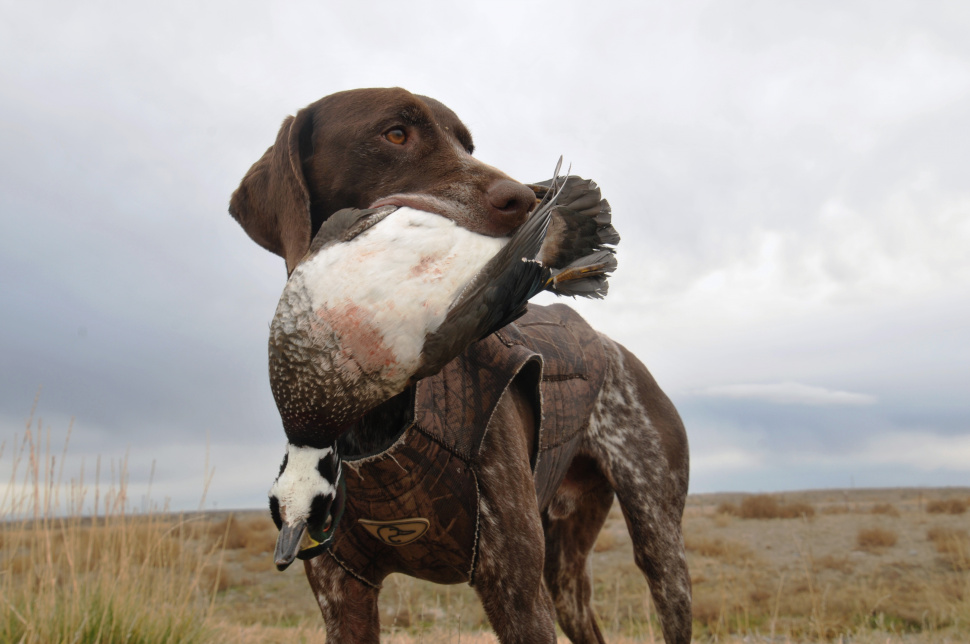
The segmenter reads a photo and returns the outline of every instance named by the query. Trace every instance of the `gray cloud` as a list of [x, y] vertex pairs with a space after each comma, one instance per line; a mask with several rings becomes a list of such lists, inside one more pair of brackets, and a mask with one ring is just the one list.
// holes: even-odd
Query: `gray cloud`
[[867, 394], [835, 390], [794, 382], [775, 383], [716, 385], [697, 391], [696, 395], [737, 399], [751, 399], [784, 404], [832, 406], [842, 406], [871, 405], [877, 402], [877, 397]]
[[[119, 458], [129, 445], [133, 485], [146, 486], [151, 460], [158, 461], [155, 491], [188, 508], [196, 504], [207, 432], [216, 473], [209, 503], [260, 505], [282, 454], [282, 436], [266, 378], [266, 331], [285, 277], [282, 261], [253, 245], [226, 213], [228, 197], [248, 167], [272, 141], [284, 116], [327, 93], [353, 87], [397, 85], [444, 100], [473, 128], [481, 158], [524, 180], [545, 179], [561, 153], [579, 174], [595, 177], [612, 203], [621, 235], [620, 268], [607, 301], [576, 304], [587, 318], [638, 353], [681, 408], [693, 440], [695, 489], [761, 489], [862, 484], [965, 482], [970, 468], [953, 459], [970, 430], [970, 262], [970, 196], [964, 176], [970, 164], [970, 9], [889, 1], [873, 12], [863, 3], [814, 3], [810, 10], [771, 2], [698, 5], [611, 3], [458, 4], [412, 3], [436, 37], [418, 37], [394, 4], [116, 3], [9, 3], [0, 10], [0, 150], [0, 420], [5, 438], [18, 433], [39, 385], [44, 386], [39, 409], [57, 433], [77, 417], [72, 444], [88, 464], [96, 453]], [[789, 405], [778, 400], [845, 401], [861, 405]]]

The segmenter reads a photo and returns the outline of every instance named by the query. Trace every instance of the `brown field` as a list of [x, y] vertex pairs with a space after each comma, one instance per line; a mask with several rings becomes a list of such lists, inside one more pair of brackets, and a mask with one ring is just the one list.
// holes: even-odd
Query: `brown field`
[[[970, 488], [813, 491], [764, 496], [716, 494], [690, 496], [685, 519], [685, 534], [694, 586], [697, 641], [812, 641], [851, 635], [854, 642], [912, 641], [917, 642], [970, 641], [970, 523], [964, 515], [928, 511], [931, 503], [967, 500]], [[216, 599], [212, 617], [249, 642], [277, 641], [282, 623], [310, 641], [322, 636], [317, 612], [300, 570], [276, 573], [270, 560], [274, 529], [268, 518], [260, 513], [239, 513], [227, 527], [227, 518], [216, 520], [214, 533], [227, 533], [231, 547], [225, 551], [226, 588]], [[395, 575], [386, 581], [380, 610], [388, 642], [458, 642], [494, 642], [489, 634], [471, 635], [488, 627], [473, 591], [466, 587], [440, 587]], [[615, 505], [592, 556], [595, 608], [611, 642], [660, 642], [659, 627], [652, 613], [644, 580], [633, 564], [630, 541], [619, 508]]]
[[[275, 532], [266, 510], [184, 515], [129, 511], [123, 482], [109, 490], [89, 489], [75, 482], [62, 485], [54, 461], [27, 434], [24, 445], [13, 445], [20, 461], [0, 505], [0, 642], [324, 642], [323, 624], [299, 565], [279, 574], [271, 563]], [[710, 494], [690, 496], [684, 525], [694, 589], [696, 641], [793, 642], [826, 640], [864, 642], [970, 642], [970, 518], [965, 512], [970, 488], [938, 489], [823, 490], [773, 495]], [[385, 642], [408, 644], [415, 642], [483, 644], [494, 641], [474, 592], [466, 586], [437, 586], [394, 575], [385, 582], [380, 609]], [[608, 641], [622, 644], [662, 641], [644, 579], [633, 564], [630, 540], [619, 508], [615, 505], [591, 557], [595, 607]], [[83, 516], [78, 509], [93, 499], [98, 498], [97, 517]]]

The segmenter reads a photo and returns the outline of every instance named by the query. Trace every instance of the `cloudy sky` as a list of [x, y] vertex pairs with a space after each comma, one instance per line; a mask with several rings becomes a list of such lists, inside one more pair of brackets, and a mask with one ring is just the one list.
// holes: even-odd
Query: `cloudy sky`
[[524, 181], [547, 179], [561, 153], [577, 174], [597, 179], [612, 204], [623, 241], [609, 299], [576, 305], [589, 320], [638, 354], [678, 406], [690, 431], [693, 491], [970, 484], [970, 31], [970, 7], [962, 3], [840, 2], [501, 2], [221, 3], [1, 2], [0, 18], [0, 439], [6, 440], [0, 483], [9, 480], [12, 440], [21, 435], [38, 389], [37, 414], [57, 445], [74, 418], [70, 469], [127, 457], [133, 494], [141, 494], [156, 461], [152, 496], [189, 509], [200, 503], [207, 454], [214, 477], [204, 504], [221, 508], [261, 506], [282, 457], [284, 438], [267, 383], [267, 328], [286, 277], [283, 261], [253, 244], [226, 212], [228, 197], [248, 168], [273, 141], [282, 118], [325, 94], [356, 87], [401, 86], [452, 106], [474, 133], [479, 157]]

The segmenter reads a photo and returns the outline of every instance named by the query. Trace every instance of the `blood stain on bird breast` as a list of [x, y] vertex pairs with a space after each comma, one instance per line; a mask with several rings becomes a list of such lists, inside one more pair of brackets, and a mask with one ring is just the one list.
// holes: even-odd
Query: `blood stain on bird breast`
[[445, 269], [452, 263], [453, 257], [438, 258], [426, 255], [421, 257], [420, 261], [410, 268], [408, 275], [408, 279], [421, 279], [426, 282], [439, 280], [444, 274]]
[[315, 315], [331, 327], [343, 354], [351, 356], [364, 373], [376, 374], [394, 366], [396, 361], [394, 353], [385, 343], [380, 329], [374, 324], [371, 313], [366, 309], [349, 300], [345, 300], [329, 308], [325, 307], [317, 310]]

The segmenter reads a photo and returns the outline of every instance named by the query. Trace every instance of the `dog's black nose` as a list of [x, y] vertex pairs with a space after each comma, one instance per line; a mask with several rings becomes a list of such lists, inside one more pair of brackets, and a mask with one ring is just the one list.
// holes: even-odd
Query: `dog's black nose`
[[494, 228], [501, 234], [506, 234], [523, 224], [536, 202], [535, 194], [531, 188], [510, 179], [498, 179], [491, 184], [485, 193], [486, 202], [493, 220]]

